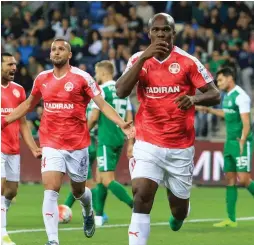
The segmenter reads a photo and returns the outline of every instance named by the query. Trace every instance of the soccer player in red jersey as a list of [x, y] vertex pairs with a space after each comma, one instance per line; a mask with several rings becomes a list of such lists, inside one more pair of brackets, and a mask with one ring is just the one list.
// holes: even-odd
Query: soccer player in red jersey
[[[40, 157], [41, 151], [36, 144], [33, 138], [24, 116], [22, 118], [4, 129], [1, 133], [1, 237], [1, 244], [6, 245], [16, 245], [11, 240], [6, 230], [6, 212], [10, 205], [12, 200], [17, 194], [18, 185], [20, 178], [20, 149], [19, 134], [20, 132], [25, 142], [35, 157]], [[20, 104], [26, 99], [26, 96], [24, 88], [18, 84], [13, 82], [16, 69], [16, 59], [9, 53], [2, 53], [1, 56], [1, 119], [10, 113]]]
[[54, 66], [52, 70], [42, 71], [35, 80], [31, 94], [28, 99], [9, 115], [5, 118], [6, 124], [11, 123], [23, 116], [37, 104], [42, 97], [44, 104], [44, 110], [39, 131], [40, 144], [42, 148], [42, 162], [41, 166], [42, 180], [44, 186], [43, 217], [48, 237], [48, 241], [47, 245], [59, 245], [58, 232], [58, 204], [57, 202], [64, 174], [67, 172], [71, 180], [71, 186], [74, 197], [80, 201], [82, 208], [82, 212], [84, 219], [84, 232], [87, 237], [92, 237], [95, 231], [94, 217], [92, 207], [91, 190], [85, 187], [89, 163], [88, 150], [90, 143], [90, 139], [85, 112], [87, 105], [92, 98], [95, 103], [106, 116], [117, 124], [128, 137], [133, 137], [134, 130], [130, 122], [126, 123], [116, 112], [110, 105], [106, 103], [101, 94], [100, 88], [89, 74], [75, 67], [69, 65], [69, 61], [72, 56], [70, 44], [62, 39], [56, 39], [51, 46], [50, 58]]
[[[213, 78], [203, 65], [195, 58], [173, 44], [175, 33], [174, 19], [169, 14], [159, 13], [149, 20], [149, 36], [152, 44], [143, 52], [139, 52], [133, 55], [128, 62], [126, 70], [116, 83], [117, 95], [122, 98], [128, 96], [137, 83], [137, 96], [141, 104], [135, 120], [136, 140], [133, 151], [134, 158], [130, 163], [130, 169], [132, 181], [132, 187], [134, 198], [134, 207], [129, 230], [129, 245], [146, 245], [150, 231], [150, 213], [158, 186], [161, 182], [166, 186], [170, 208], [172, 213], [169, 222], [171, 229], [175, 231], [180, 229], [188, 213], [190, 192], [192, 180], [195, 132], [194, 131], [194, 116], [195, 110], [194, 105], [217, 105], [220, 101], [220, 94], [213, 82]], [[202, 93], [195, 95], [195, 89], [199, 89]]]

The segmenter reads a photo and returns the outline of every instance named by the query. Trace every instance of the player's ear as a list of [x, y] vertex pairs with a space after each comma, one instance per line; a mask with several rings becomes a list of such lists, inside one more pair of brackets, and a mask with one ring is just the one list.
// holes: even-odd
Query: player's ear
[[148, 35], [149, 39], [151, 39], [150, 28], [148, 31]]
[[69, 59], [73, 58], [72, 57], [72, 52], [70, 52], [69, 55]]

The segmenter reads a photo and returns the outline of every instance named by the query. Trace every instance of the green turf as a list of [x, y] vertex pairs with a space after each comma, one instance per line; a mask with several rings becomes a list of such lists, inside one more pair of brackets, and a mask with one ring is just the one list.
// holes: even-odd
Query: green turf
[[[200, 223], [186, 223], [179, 232], [172, 232], [168, 226], [152, 226], [149, 245], [234, 245], [254, 245], [254, 221], [240, 221], [238, 228], [212, 228], [212, 222]], [[21, 185], [19, 191], [16, 204], [11, 207], [8, 213], [8, 230], [35, 229], [44, 228], [41, 211], [43, 192], [42, 186], [38, 185]], [[189, 220], [196, 219], [223, 218], [226, 216], [224, 203], [225, 197], [223, 188], [194, 188], [192, 192], [191, 205], [191, 214]], [[128, 245], [127, 227], [120, 227], [118, 228], [105, 228], [97, 229], [95, 236], [90, 239], [85, 238], [81, 230], [71, 231], [60, 231], [60, 245], [82, 245], [86, 244], [93, 245]], [[106, 212], [110, 219], [109, 225], [114, 224], [128, 224], [130, 220], [131, 210], [109, 193], [106, 208]], [[157, 194], [151, 217], [151, 222], [167, 222], [170, 213], [164, 189], [160, 188]], [[246, 190], [240, 188], [237, 209], [237, 217], [247, 217], [254, 216], [254, 200]], [[45, 232], [34, 232], [28, 233], [11, 234], [11, 238], [19, 245], [44, 245], [47, 239]], [[82, 219], [80, 213], [80, 207], [77, 202], [73, 208], [73, 219], [71, 223], [66, 225], [60, 225], [59, 228], [77, 227], [81, 227], [82, 223]], [[69, 186], [64, 186], [61, 191], [59, 203], [63, 203], [65, 197], [69, 190]]]

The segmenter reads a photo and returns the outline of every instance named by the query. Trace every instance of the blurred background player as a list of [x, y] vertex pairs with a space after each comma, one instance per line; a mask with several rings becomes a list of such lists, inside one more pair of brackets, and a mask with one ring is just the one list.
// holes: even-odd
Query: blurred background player
[[[11, 241], [6, 230], [6, 213], [9, 208], [13, 198], [17, 195], [18, 185], [20, 178], [20, 149], [19, 134], [20, 132], [25, 142], [35, 157], [41, 157], [41, 151], [36, 144], [28, 127], [25, 116], [20, 119], [20, 120], [8, 126], [3, 130], [1, 132], [1, 237], [1, 245], [15, 245], [15, 243]], [[27, 98], [23, 87], [13, 82], [17, 63], [14, 57], [9, 53], [2, 53], [1, 56], [1, 118], [9, 114], [20, 104]], [[1, 120], [1, 126], [4, 126], [4, 120]]]
[[80, 200], [84, 222], [84, 234], [89, 238], [93, 236], [95, 231], [94, 216], [92, 206], [92, 195], [90, 189], [85, 187], [88, 168], [88, 147], [90, 143], [90, 138], [87, 126], [85, 111], [88, 103], [92, 99], [104, 113], [120, 127], [128, 137], [133, 137], [133, 129], [131, 125], [132, 122], [126, 123], [109, 104], [105, 102], [101, 95], [98, 86], [89, 74], [75, 67], [69, 66], [69, 61], [72, 56], [70, 44], [62, 39], [56, 39], [51, 46], [50, 58], [54, 66], [53, 69], [41, 72], [35, 80], [31, 94], [23, 103], [10, 114], [3, 118], [3, 127], [4, 127], [22, 117], [35, 107], [42, 97], [44, 102], [44, 110], [40, 128], [40, 144], [42, 147], [42, 164], [41, 168], [42, 176], [42, 181], [44, 186], [43, 217], [48, 239], [47, 245], [59, 245], [58, 230], [58, 204], [57, 202], [64, 174], [67, 172], [71, 180], [72, 191], [76, 199]]
[[[134, 195], [134, 205], [129, 232], [129, 245], [146, 245], [150, 232], [150, 213], [159, 184], [163, 183], [167, 189], [168, 198], [172, 214], [169, 221], [170, 226], [173, 231], [178, 231], [181, 227], [190, 207], [189, 200], [192, 183], [195, 132], [194, 125], [195, 105], [217, 105], [220, 100], [220, 94], [213, 82], [213, 78], [199, 60], [178, 47], [174, 46], [173, 41], [176, 33], [174, 20], [169, 14], [161, 13], [150, 19], [148, 25], [151, 44], [144, 52], [139, 52], [133, 55], [128, 62], [126, 70], [116, 83], [117, 95], [121, 98], [128, 96], [136, 84], [140, 103], [135, 122], [136, 132], [136, 140], [133, 151], [134, 159], [131, 163], [132, 190]], [[196, 88], [200, 90], [201, 94], [195, 95]]]
[[[96, 194], [96, 189], [95, 191], [96, 184], [93, 178], [92, 168], [93, 164], [96, 159], [96, 150], [97, 146], [96, 137], [96, 131], [97, 131], [96, 127], [92, 129], [91, 128], [90, 133], [91, 143], [88, 149], [89, 155], [89, 161], [88, 174], [87, 178], [86, 185], [91, 191], [92, 192], [92, 196], [93, 206], [94, 210], [96, 210], [96, 205], [95, 207], [96, 202], [95, 198]], [[64, 203], [66, 205], [71, 208], [76, 200], [72, 193], [73, 192], [70, 192]], [[86, 114], [87, 119], [89, 120], [92, 110], [92, 100], [88, 105], [87, 107]], [[103, 215], [104, 222], [107, 222], [108, 218], [106, 214]]]
[[254, 198], [254, 182], [251, 178], [250, 174], [251, 168], [251, 162], [253, 150], [253, 134], [251, 130], [251, 117], [250, 113], [251, 107], [251, 99], [243, 89], [235, 83], [235, 76], [234, 71], [226, 67], [217, 72], [217, 83], [220, 90], [226, 92], [222, 104], [222, 109], [216, 109], [197, 105], [196, 110], [210, 113], [225, 119], [227, 138], [224, 147], [224, 169], [226, 180], [226, 202], [228, 219], [213, 225], [216, 227], [237, 227], [236, 216], [237, 188], [236, 184], [238, 179], [239, 184], [245, 187], [252, 195]]
[[[115, 172], [125, 140], [125, 136], [119, 127], [102, 114], [99, 108], [93, 102], [93, 107], [91, 115], [88, 122], [89, 128], [93, 128], [98, 123], [98, 135], [97, 158], [97, 167], [99, 172], [97, 176], [96, 199], [96, 214], [95, 221], [97, 226], [101, 226], [104, 222], [103, 215], [106, 197], [109, 189], [118, 199], [126, 204], [131, 208], [133, 207], [133, 200], [128, 194], [125, 188], [120, 183], [115, 180]], [[133, 119], [132, 114], [132, 110], [129, 98], [121, 99], [116, 95], [115, 82], [113, 79], [114, 71], [114, 65], [109, 61], [105, 60], [97, 63], [95, 67], [96, 79], [100, 86], [103, 98], [117, 111], [122, 118], [132, 122]], [[133, 139], [128, 140], [127, 152], [132, 156]]]

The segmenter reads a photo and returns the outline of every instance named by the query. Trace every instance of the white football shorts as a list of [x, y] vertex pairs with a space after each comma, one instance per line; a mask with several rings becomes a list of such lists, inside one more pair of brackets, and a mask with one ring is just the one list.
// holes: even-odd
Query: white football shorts
[[5, 154], [1, 152], [1, 178], [6, 178], [7, 181], [19, 182], [20, 180], [20, 155], [18, 154], [13, 154], [15, 155], [9, 154]]
[[131, 179], [140, 178], [146, 178], [150, 179], [154, 181], [160, 185], [163, 185], [170, 190], [177, 197], [183, 199], [188, 199], [190, 196], [190, 192], [192, 185], [192, 179], [194, 167], [193, 161], [194, 155], [194, 146], [189, 147], [184, 149], [174, 149], [164, 148], [142, 141], [137, 140], [134, 145], [133, 154], [134, 158], [130, 159], [129, 166], [130, 171]]
[[43, 147], [42, 150], [41, 171], [42, 173], [48, 171], [56, 171], [64, 173], [67, 173], [71, 179], [75, 182], [83, 182], [87, 180], [89, 161], [88, 148], [84, 148], [80, 150], [66, 151], [68, 150], [58, 150], [53, 148], [47, 147]]

